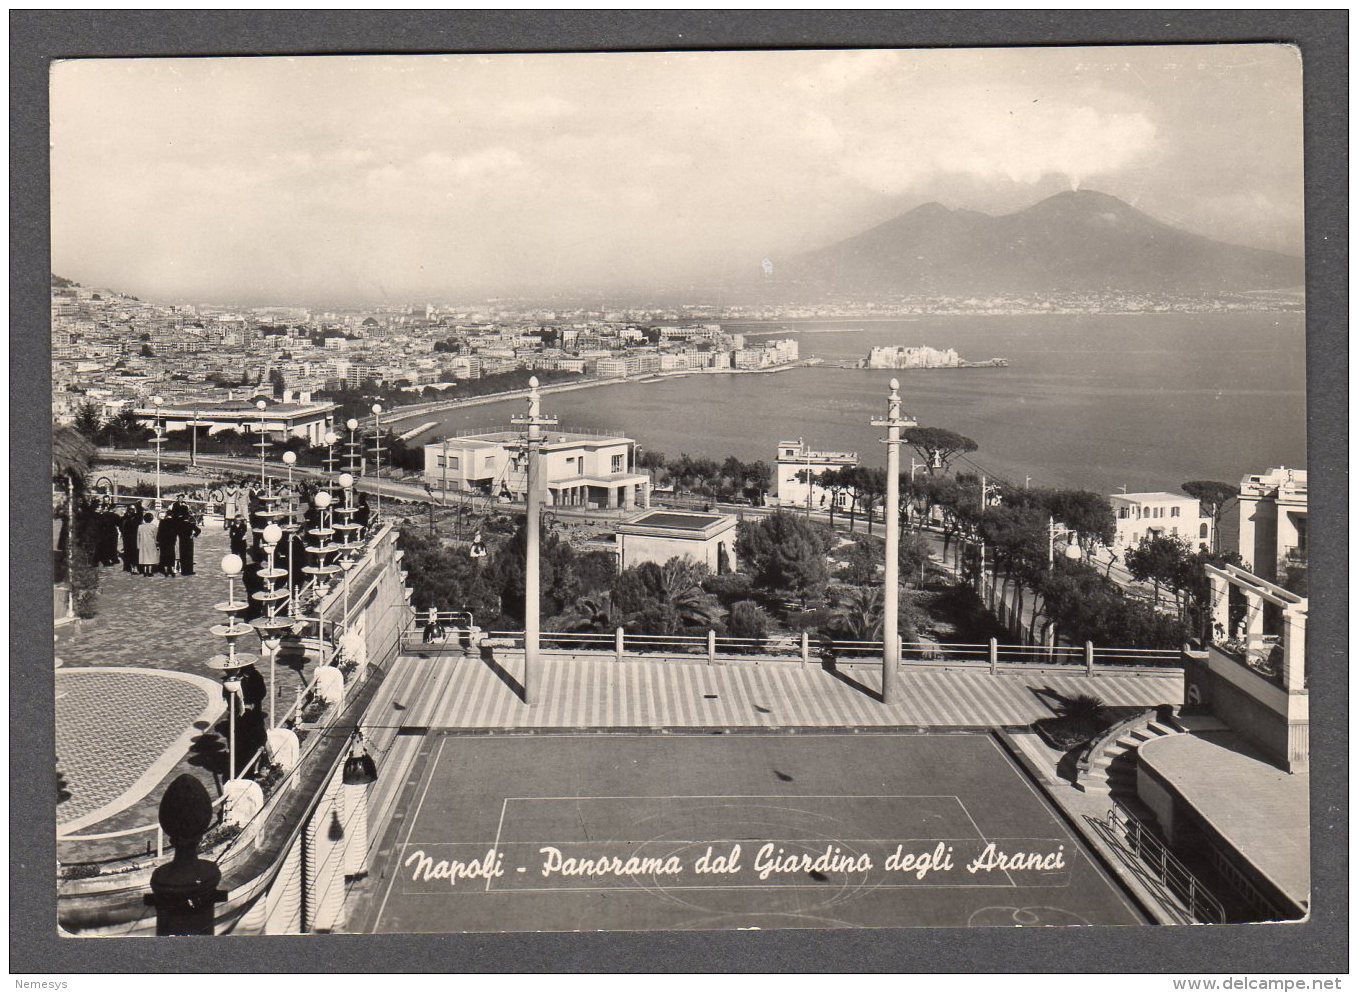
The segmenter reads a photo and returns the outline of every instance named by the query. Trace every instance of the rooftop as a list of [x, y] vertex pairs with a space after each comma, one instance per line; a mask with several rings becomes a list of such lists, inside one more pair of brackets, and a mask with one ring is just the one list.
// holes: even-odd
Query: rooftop
[[669, 511], [654, 511], [627, 523], [632, 525], [690, 531], [701, 531], [724, 520], [722, 515], [688, 513]]
[[1119, 493], [1111, 494], [1109, 498], [1132, 501], [1148, 501], [1152, 500], [1161, 501], [1191, 502], [1198, 503], [1197, 499], [1182, 493], [1172, 493], [1165, 491], [1152, 491], [1150, 492], [1128, 493]]

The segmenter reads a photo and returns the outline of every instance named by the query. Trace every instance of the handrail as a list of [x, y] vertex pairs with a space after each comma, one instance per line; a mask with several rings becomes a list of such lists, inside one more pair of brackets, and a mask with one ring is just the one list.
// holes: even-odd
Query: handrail
[[1191, 922], [1214, 923], [1227, 923], [1227, 917], [1222, 904], [1200, 880], [1168, 849], [1167, 845], [1136, 817], [1115, 802], [1109, 809], [1105, 823], [1110, 833], [1120, 834], [1139, 863], [1154, 873], [1156, 878], [1170, 893], [1184, 904]]

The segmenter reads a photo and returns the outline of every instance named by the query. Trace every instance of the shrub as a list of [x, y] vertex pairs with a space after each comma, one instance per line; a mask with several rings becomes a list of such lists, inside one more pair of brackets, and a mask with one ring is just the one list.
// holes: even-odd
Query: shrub
[[772, 620], [765, 610], [752, 600], [742, 600], [732, 606], [726, 625], [727, 634], [734, 638], [745, 638], [761, 640], [766, 637], [771, 626]]

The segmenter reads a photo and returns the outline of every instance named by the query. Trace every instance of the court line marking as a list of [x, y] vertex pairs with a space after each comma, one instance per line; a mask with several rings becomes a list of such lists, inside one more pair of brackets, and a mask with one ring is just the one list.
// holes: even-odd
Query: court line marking
[[[991, 842], [979, 828], [966, 806], [958, 797], [954, 797], [965, 815], [980, 839], [984, 844], [989, 845]], [[1014, 880], [1008, 869], [1002, 869], [1009, 881], [1011, 887], [1018, 888]]]
[[[441, 742], [429, 767], [429, 773], [406, 832], [406, 843], [400, 846], [397, 851], [398, 861], [404, 854], [415, 826], [419, 818], [420, 811], [434, 779], [434, 772], [439, 766], [443, 750], [447, 740], [446, 736]], [[372, 930], [375, 934], [378, 930], [381, 920], [395, 883], [400, 865], [392, 867], [392, 877], [373, 923]]]
[[952, 799], [962, 803], [956, 795], [884, 794], [856, 795], [834, 794], [683, 794], [671, 795], [657, 794], [648, 795], [595, 796], [591, 795], [518, 797], [506, 797], [506, 801], [528, 801], [537, 800], [560, 801], [601, 800], [637, 800], [704, 799], [782, 799], [792, 801], [808, 799]]
[[[492, 845], [492, 851], [498, 852], [500, 843], [500, 838], [503, 826], [508, 800], [506, 797], [502, 802], [502, 806], [496, 832], [495, 839]], [[488, 874], [486, 881], [485, 890], [490, 892], [493, 875]]]
[[1068, 838], [1073, 848], [1079, 851], [1092, 871], [1118, 898], [1123, 907], [1140, 923], [1147, 915], [1132, 900], [1128, 894], [1128, 886], [1093, 859], [1090, 853], [1093, 845], [1082, 837], [1077, 838], [1061, 819], [1061, 807], [1053, 797], [1045, 796], [1034, 787], [1027, 774], [1014, 757], [1001, 747], [994, 735], [986, 735], [990, 744], [1037, 800], [1050, 821]]

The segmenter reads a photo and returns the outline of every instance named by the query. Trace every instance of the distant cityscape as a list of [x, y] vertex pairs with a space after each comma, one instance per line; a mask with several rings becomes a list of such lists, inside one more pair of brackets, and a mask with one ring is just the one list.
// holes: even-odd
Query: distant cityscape
[[979, 298], [922, 297], [872, 304], [847, 301], [817, 305], [693, 305], [609, 309], [496, 300], [469, 306], [412, 305], [339, 310], [276, 306], [244, 308], [202, 304], [153, 304], [114, 289], [89, 287], [55, 275], [52, 287], [53, 418], [60, 423], [71, 423], [82, 404], [95, 403], [104, 420], [144, 404], [154, 393], [168, 402], [229, 398], [236, 387], [271, 384], [278, 397], [303, 401], [373, 385], [411, 393], [413, 402], [458, 383], [521, 370], [615, 379], [675, 373], [771, 370], [801, 362], [797, 340], [780, 336], [784, 328], [750, 328], [756, 324], [848, 318], [866, 320], [953, 314], [1173, 313], [1302, 310], [1301, 294], [1283, 292], [1181, 297], [1121, 293]]

